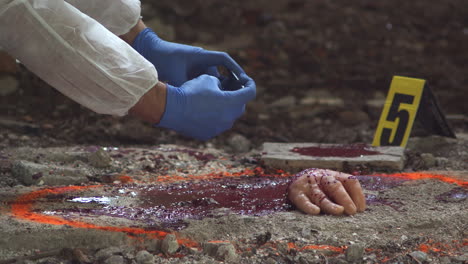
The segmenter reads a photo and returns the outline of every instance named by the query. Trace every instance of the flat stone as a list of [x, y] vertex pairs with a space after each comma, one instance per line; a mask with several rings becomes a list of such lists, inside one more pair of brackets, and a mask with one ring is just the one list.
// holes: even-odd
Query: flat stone
[[88, 182], [88, 174], [85, 170], [59, 166], [53, 165], [46, 165], [25, 161], [19, 161], [13, 162], [12, 167], [12, 175], [21, 182], [26, 185], [47, 185], [51, 186], [60, 185], [70, 185], [79, 184], [84, 182]]
[[291, 151], [295, 148], [314, 148], [323, 149], [350, 148], [354, 145], [330, 144], [304, 143], [273, 143], [267, 142], [263, 144], [263, 150], [262, 159], [265, 165], [275, 168], [295, 172], [308, 168], [318, 168], [338, 170], [342, 170], [348, 166], [366, 166], [378, 171], [381, 170], [402, 170], [404, 166], [404, 148], [392, 146], [378, 147], [365, 146], [363, 150], [377, 152], [371, 155], [339, 156], [324, 156], [324, 157], [304, 155]]

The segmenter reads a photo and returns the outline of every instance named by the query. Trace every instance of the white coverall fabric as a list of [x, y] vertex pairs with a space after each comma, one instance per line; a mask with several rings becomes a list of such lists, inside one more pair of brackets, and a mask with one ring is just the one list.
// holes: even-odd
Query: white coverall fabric
[[[158, 82], [157, 73], [153, 65], [136, 52], [133, 48], [117, 36], [126, 33], [138, 20], [140, 12], [139, 0], [69, 0], [97, 19], [100, 23], [63, 0], [0, 0], [0, 46], [13, 56], [20, 60], [28, 69], [70, 98], [98, 113], [122, 116], [150, 89]], [[107, 25], [114, 33], [102, 26]], [[115, 17], [111, 16], [111, 12], [115, 12]]]

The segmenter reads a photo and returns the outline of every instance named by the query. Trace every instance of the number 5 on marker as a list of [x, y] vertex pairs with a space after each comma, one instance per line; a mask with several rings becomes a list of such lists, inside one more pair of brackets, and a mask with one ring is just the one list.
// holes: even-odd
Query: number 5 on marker
[[394, 76], [386, 100], [385, 105], [380, 118], [373, 142], [372, 146], [398, 146], [405, 147], [407, 143], [416, 115], [426, 80], [398, 76]]

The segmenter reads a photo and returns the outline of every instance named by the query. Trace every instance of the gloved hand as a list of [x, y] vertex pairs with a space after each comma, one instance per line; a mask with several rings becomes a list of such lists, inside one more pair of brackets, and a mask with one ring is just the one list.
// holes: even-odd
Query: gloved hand
[[245, 109], [245, 104], [254, 98], [256, 93], [255, 85], [254, 81], [242, 72], [239, 77], [240, 82], [246, 87], [235, 91], [224, 91], [220, 89], [221, 84], [218, 78], [208, 75], [202, 75], [185, 83], [178, 88], [167, 84], [167, 93], [166, 108], [161, 120], [157, 126], [171, 129], [186, 136], [189, 136], [201, 140], [207, 140], [232, 127], [235, 120], [242, 115]]
[[223, 52], [212, 51], [208, 51], [198, 47], [169, 42], [161, 40], [151, 29], [147, 28], [138, 34], [133, 43], [132, 47], [154, 65], [158, 73], [160, 81], [169, 83], [174, 86], [180, 86], [186, 82], [203, 74], [207, 74], [219, 78], [220, 76], [217, 70], [216, 66], [223, 66], [239, 75], [246, 72], [227, 54]]

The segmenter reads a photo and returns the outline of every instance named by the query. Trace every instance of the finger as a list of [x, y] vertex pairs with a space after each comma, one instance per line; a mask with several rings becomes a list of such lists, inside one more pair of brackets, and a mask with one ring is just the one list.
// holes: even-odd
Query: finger
[[310, 190], [309, 197], [312, 202], [316, 205], [320, 207], [321, 211], [325, 213], [335, 215], [339, 215], [343, 214], [344, 210], [344, 207], [333, 202], [329, 199], [327, 197], [325, 193], [321, 190], [317, 184], [310, 184]]
[[214, 66], [212, 66], [208, 68], [207, 69], [205, 73], [205, 74], [210, 75], [215, 77], [220, 78], [220, 74], [216, 67]]
[[254, 99], [256, 95], [256, 86], [254, 80], [249, 77], [245, 74], [241, 74], [239, 77], [241, 82], [242, 82], [245, 87], [241, 89], [233, 91], [227, 91], [225, 92], [231, 99], [232, 97], [232, 103], [235, 104], [245, 104], [249, 101]]
[[320, 208], [312, 203], [309, 198], [304, 193], [300, 193], [290, 192], [288, 195], [289, 200], [300, 210], [307, 214], [314, 215], [318, 215], [320, 212]]
[[356, 206], [357, 212], [363, 212], [366, 208], [366, 203], [364, 194], [361, 186], [357, 178], [354, 176], [348, 174], [342, 173], [338, 173], [335, 177], [341, 182], [353, 201]]
[[223, 66], [239, 75], [244, 72], [244, 71], [237, 62], [234, 61], [228, 54], [224, 52], [212, 51], [206, 51], [203, 53], [204, 63], [208, 66], [216, 66], [223, 65]]
[[323, 191], [336, 203], [344, 207], [344, 213], [348, 215], [354, 215], [357, 211], [356, 206], [351, 198], [345, 189], [340, 181], [339, 181], [334, 177], [330, 176], [326, 177], [325, 181], [322, 186]]

